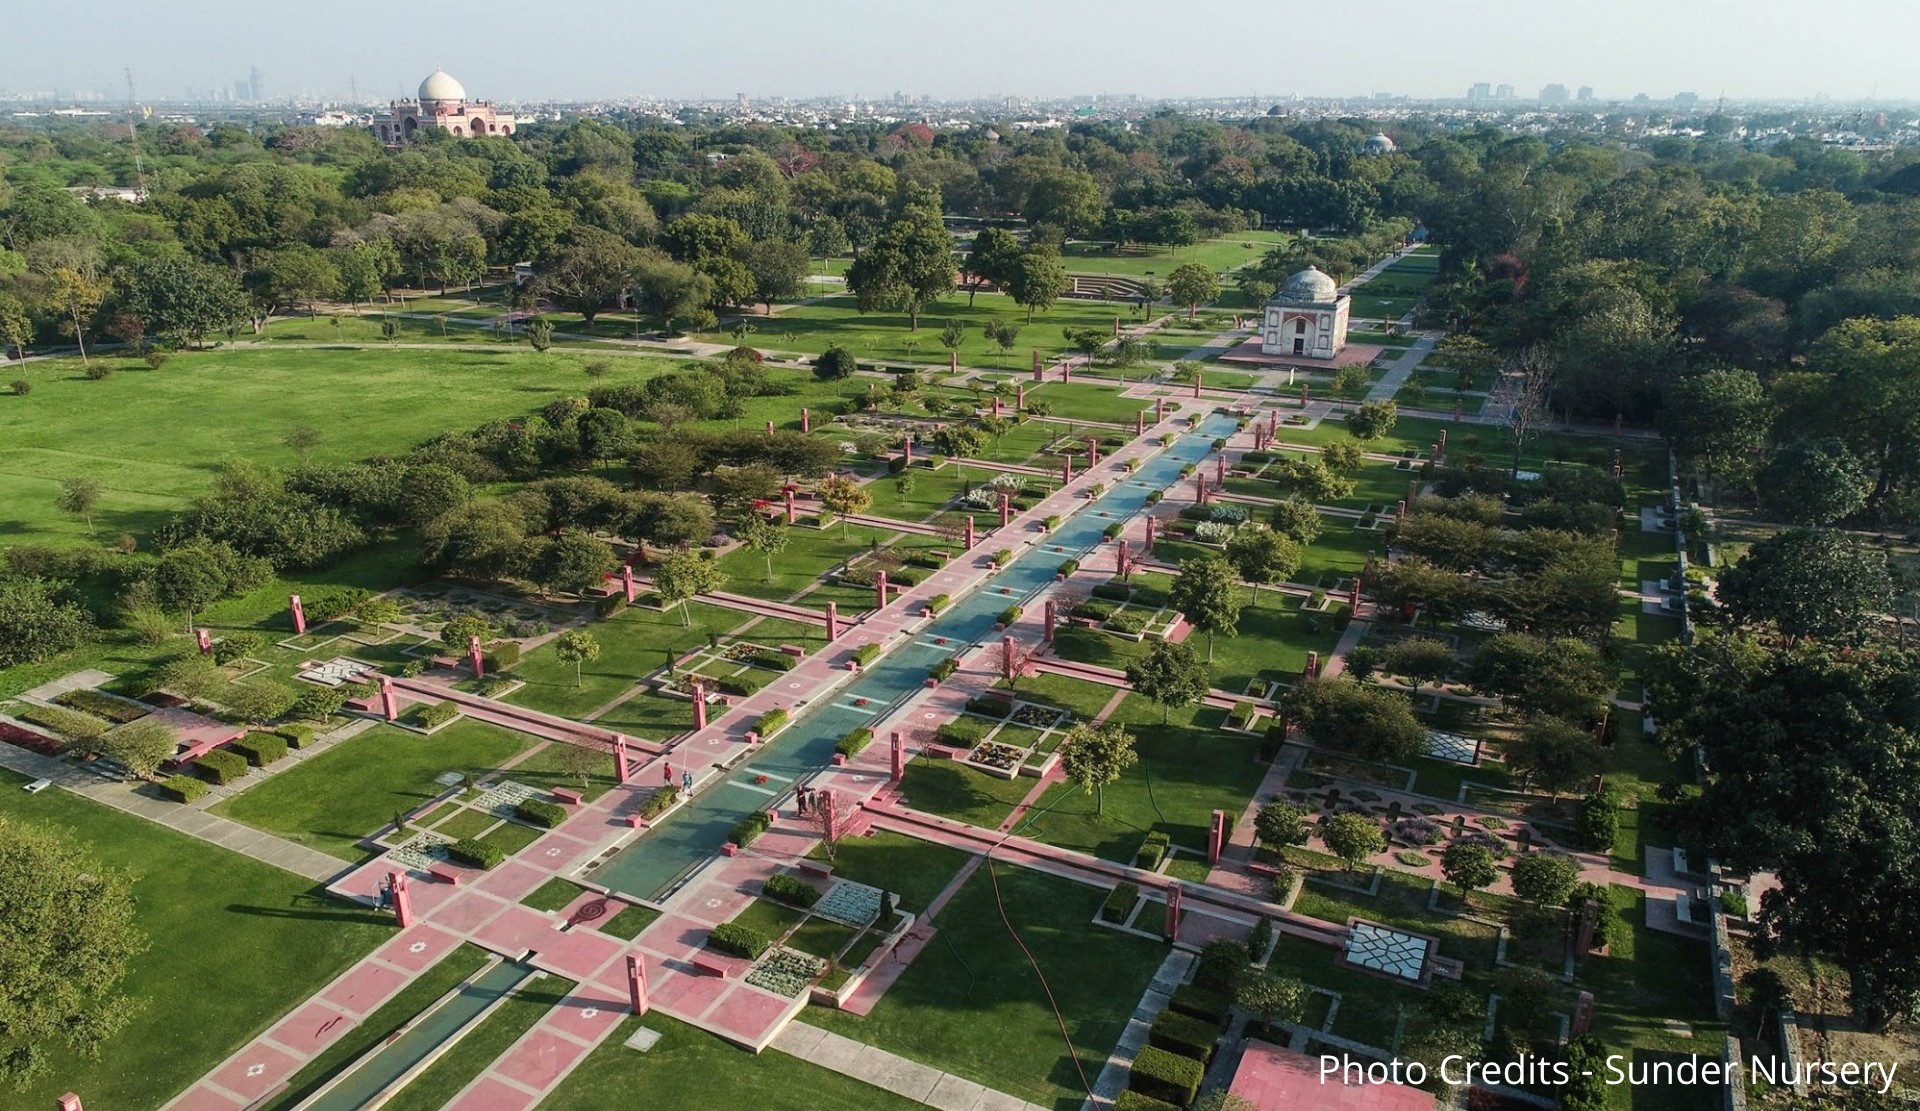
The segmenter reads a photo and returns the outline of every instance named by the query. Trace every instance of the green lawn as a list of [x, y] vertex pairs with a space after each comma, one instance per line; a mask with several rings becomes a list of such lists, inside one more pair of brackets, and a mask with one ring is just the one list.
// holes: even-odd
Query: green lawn
[[1116, 385], [1052, 380], [1042, 385], [1028, 388], [1026, 397], [1029, 403], [1039, 400], [1051, 404], [1054, 418], [1070, 421], [1079, 420], [1096, 421], [1129, 426], [1129, 434], [1137, 412], [1154, 407], [1149, 403], [1144, 405], [1140, 399], [1123, 397]]
[[356, 843], [392, 820], [396, 813], [411, 809], [445, 790], [434, 779], [445, 772], [485, 774], [537, 742], [531, 737], [464, 718], [428, 737], [381, 724], [214, 807], [214, 812], [345, 859], [358, 862], [367, 856]]
[[[0, 531], [13, 542], [76, 542], [87, 535], [84, 522], [57, 513], [54, 503], [62, 479], [90, 476], [103, 487], [95, 524], [102, 535], [145, 534], [210, 486], [212, 464], [234, 457], [285, 467], [300, 460], [281, 440], [294, 425], [313, 425], [324, 433], [313, 462], [337, 463], [402, 453], [436, 433], [530, 412], [554, 398], [585, 393], [584, 359], [563, 353], [426, 351], [401, 348], [389, 350], [296, 350], [244, 349], [175, 354], [159, 372], [129, 360], [102, 360], [122, 368], [104, 381], [87, 381], [72, 360], [32, 365], [21, 374], [34, 384], [29, 397], [0, 396]], [[623, 358], [606, 382], [624, 381], [672, 365], [662, 360]]]
[[1268, 249], [1292, 238], [1287, 233], [1267, 231], [1243, 231], [1188, 246], [1169, 248], [1140, 245], [1118, 248], [1108, 242], [1072, 241], [1064, 245], [1063, 256], [1070, 273], [1104, 274], [1134, 277], [1152, 276], [1162, 281], [1175, 269], [1190, 262], [1198, 262], [1216, 271], [1225, 271], [1259, 261]]
[[[876, 832], [867, 837], [847, 839], [837, 845], [832, 863], [835, 875], [895, 893], [902, 908], [918, 913], [924, 910], [966, 862], [969, 855], [964, 851], [887, 832]], [[824, 844], [808, 854], [815, 860], [826, 859]]]
[[[962, 365], [1020, 369], [1030, 366], [1032, 349], [1039, 349], [1044, 357], [1066, 350], [1062, 328], [1111, 328], [1115, 309], [1111, 303], [1063, 300], [1028, 323], [1025, 310], [1003, 294], [980, 294], [970, 309], [966, 295], [955, 293], [928, 307], [920, 314], [918, 331], [912, 331], [906, 313], [883, 311], [861, 314], [850, 295], [784, 308], [771, 318], [754, 318], [757, 330], [748, 341], [762, 350], [816, 354], [835, 344], [847, 346], [862, 363], [877, 361], [947, 364], [949, 352], [939, 338], [948, 321], [960, 321], [967, 329], [958, 353]], [[985, 337], [980, 325], [993, 318], [1019, 326], [1020, 340], [1005, 353]], [[716, 332], [693, 337], [705, 342], [732, 344], [732, 335]]]
[[527, 654], [513, 672], [527, 683], [504, 700], [548, 713], [580, 718], [632, 687], [635, 681], [665, 664], [669, 657], [707, 641], [709, 634], [721, 635], [744, 623], [749, 616], [739, 611], [692, 602], [687, 607], [665, 612], [643, 607], [630, 607], [611, 618], [590, 623], [584, 628], [595, 637], [601, 648], [598, 658], [581, 666], [577, 681], [575, 666], [559, 661], [554, 641]]
[[[1089, 1082], [1097, 1075], [1165, 953], [1164, 945], [1089, 925], [1107, 892], [1038, 873], [990, 863], [972, 876], [933, 922], [940, 932], [865, 1018], [837, 1011], [809, 1009], [806, 1021], [1060, 1111], [1078, 1108], [1084, 1099], [1081, 1070]], [[1042, 970], [1080, 1058], [1078, 1071], [1067, 1053], [1045, 991], [1005, 923], [1010, 921]]]
[[0, 771], [0, 816], [9, 821], [47, 823], [72, 831], [71, 840], [106, 866], [128, 869], [134, 875], [135, 923], [151, 942], [148, 951], [134, 958], [123, 988], [138, 1004], [126, 1029], [106, 1041], [98, 1059], [84, 1059], [48, 1046], [49, 1070], [24, 1089], [8, 1093], [11, 1107], [52, 1107], [57, 1094], [71, 1089], [101, 1108], [154, 1108], [169, 1099], [392, 934], [391, 917], [333, 902], [305, 879], [56, 789], [29, 796], [19, 789], [25, 778]]
[[[1595, 993], [1597, 1007], [1591, 1031], [1606, 1044], [1608, 1052], [1630, 1054], [1636, 1062], [1657, 1057], [1702, 1052], [1701, 1046], [1717, 1045], [1725, 1028], [1714, 1020], [1710, 965], [1705, 942], [1651, 930], [1645, 926], [1644, 893], [1617, 884], [1613, 889], [1617, 916], [1607, 956], [1588, 957], [1579, 969], [1577, 985]], [[1699, 1093], [1670, 1088], [1632, 1089], [1622, 1086], [1609, 1090], [1611, 1106], [1636, 1111], [1679, 1111], [1700, 1106]], [[1694, 1037], [1686, 1037], [1665, 1025], [1668, 1019], [1690, 1024]]]
[[[786, 547], [772, 558], [772, 575], [769, 579], [766, 558], [741, 546], [721, 557], [717, 565], [730, 577], [721, 589], [749, 596], [780, 601], [819, 581], [821, 574], [834, 565], [868, 549], [873, 543], [886, 544], [896, 539], [900, 534], [860, 526], [834, 524], [825, 529], [789, 528]], [[898, 499], [889, 479], [876, 484], [871, 491], [876, 501], [870, 512], [885, 514]], [[737, 614], [736, 624], [746, 615]]]
[[[652, 1111], [713, 1111], [717, 1109], [753, 1108], [757, 1111], [913, 1111], [922, 1105], [775, 1050], [753, 1056], [708, 1034], [656, 1012], [641, 1018], [629, 1018], [582, 1061], [541, 1106], [589, 1111], [623, 1111], [640, 1106]], [[622, 1043], [642, 1025], [662, 1033], [660, 1041], [642, 1055]]]
[[985, 773], [955, 760], [940, 760], [924, 757], [911, 761], [906, 768], [900, 788], [909, 806], [989, 829], [996, 828], [1034, 785], [1034, 780], [1022, 778], [1008, 780]]

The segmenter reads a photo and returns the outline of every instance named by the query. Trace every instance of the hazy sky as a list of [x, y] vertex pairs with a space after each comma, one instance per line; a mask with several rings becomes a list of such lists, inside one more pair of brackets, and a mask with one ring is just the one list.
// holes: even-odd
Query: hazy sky
[[258, 65], [270, 98], [297, 92], [346, 96], [352, 79], [363, 96], [408, 96], [437, 64], [457, 76], [475, 98], [578, 99], [629, 96], [889, 96], [896, 90], [939, 97], [1137, 93], [1145, 96], [1405, 93], [1459, 97], [1474, 80], [1511, 84], [1525, 97], [1549, 82], [1594, 86], [1602, 98], [1692, 90], [1706, 97], [1869, 96], [1920, 99], [1920, 3], [1915, 0], [1612, 0], [1362, 0], [1354, 4], [1204, 0], [716, 0], [579, 3], [324, 0], [296, 5], [246, 0], [89, 0], [86, 4], [1, 0], [0, 89], [124, 94], [122, 67], [132, 66], [142, 100], [229, 87]]

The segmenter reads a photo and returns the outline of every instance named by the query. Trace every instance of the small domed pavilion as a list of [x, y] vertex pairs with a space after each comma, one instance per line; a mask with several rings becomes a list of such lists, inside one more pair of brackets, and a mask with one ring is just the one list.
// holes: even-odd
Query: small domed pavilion
[[1266, 354], [1331, 359], [1346, 347], [1350, 301], [1330, 276], [1311, 266], [1291, 276], [1265, 304], [1261, 338], [1261, 351]]
[[388, 110], [374, 115], [372, 127], [376, 136], [385, 144], [398, 145], [408, 140], [421, 128], [438, 128], [461, 138], [512, 134], [517, 123], [514, 116], [496, 110], [490, 102], [469, 100], [462, 84], [442, 69], [437, 69], [420, 84], [416, 100], [392, 101]]

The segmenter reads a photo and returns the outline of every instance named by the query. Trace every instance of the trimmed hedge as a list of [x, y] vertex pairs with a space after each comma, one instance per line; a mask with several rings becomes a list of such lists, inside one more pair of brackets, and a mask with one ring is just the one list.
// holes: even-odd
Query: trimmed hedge
[[257, 767], [265, 766], [285, 757], [288, 751], [286, 739], [273, 732], [254, 732], [228, 743], [227, 749], [244, 757], [250, 765]]
[[520, 644], [516, 641], [500, 641], [487, 647], [484, 654], [485, 661], [490, 670], [504, 670], [512, 668], [520, 662], [522, 653]]
[[1078, 572], [1080, 568], [1080, 563], [1078, 560], [1070, 559], [1060, 564], [1056, 570], [1057, 575], [1069, 577]]
[[1015, 605], [1007, 608], [1000, 613], [996, 620], [1002, 626], [1012, 626], [1019, 621], [1023, 613], [1022, 607]]
[[499, 846], [473, 838], [467, 838], [456, 841], [447, 847], [448, 854], [457, 862], [488, 871], [503, 861], [506, 854]]
[[951, 677], [958, 669], [957, 659], [951, 657], [942, 660], [929, 669], [929, 674], [932, 679], [942, 682]]
[[650, 820], [665, 812], [677, 802], [679, 797], [679, 789], [677, 785], [668, 784], [660, 787], [649, 795], [640, 812], [641, 818]]
[[859, 646], [851, 653], [854, 661], [864, 668], [880, 655], [881, 647], [875, 643], [867, 643]]
[[1182, 1111], [1177, 1106], [1132, 1090], [1124, 1090], [1116, 1097], [1113, 1103], [1114, 1111]]
[[1139, 892], [1138, 885], [1130, 882], [1122, 882], [1115, 887], [1104, 902], [1098, 914], [1103, 921], [1117, 923], [1123, 922], [1137, 900]]
[[835, 747], [836, 752], [851, 759], [865, 749], [874, 739], [873, 730], [863, 727], [849, 732], [838, 741]]
[[284, 740], [290, 748], [297, 749], [303, 748], [312, 743], [315, 738], [314, 730], [311, 726], [303, 723], [288, 723], [277, 727], [274, 732]]
[[201, 756], [194, 762], [194, 770], [203, 778], [217, 785], [224, 785], [247, 775], [250, 765], [246, 759], [238, 753], [217, 749]]
[[1000, 549], [993, 553], [991, 557], [991, 562], [997, 567], [1003, 567], [1012, 561], [1014, 553], [1009, 549]]
[[719, 951], [750, 959], [759, 959], [772, 944], [772, 939], [757, 931], [734, 922], [726, 922], [715, 926], [709, 933], [708, 944]]
[[1157, 870], [1169, 852], [1170, 846], [1170, 838], [1167, 832], [1156, 830], [1148, 833], [1143, 839], [1134, 859], [1134, 866], [1151, 871]]
[[1216, 1047], [1218, 1029], [1205, 1021], [1172, 1011], [1163, 1011], [1152, 1024], [1149, 1031], [1149, 1044], [1197, 1061], [1203, 1066], [1209, 1062]]
[[773, 649], [758, 649], [749, 658], [749, 662], [756, 666], [781, 672], [789, 671], [801, 661], [783, 652]]
[[1106, 527], [1103, 531], [1103, 539], [1112, 540], [1118, 538], [1124, 530], [1124, 522], [1114, 522]]
[[943, 610], [949, 605], [951, 600], [949, 595], [942, 593], [934, 596], [926, 602], [926, 607], [937, 613]]
[[1132, 587], [1127, 583], [1117, 580], [1110, 580], [1092, 587], [1090, 592], [1092, 596], [1114, 601], [1126, 601], [1131, 597]]
[[174, 775], [161, 782], [159, 786], [163, 794], [177, 802], [184, 803], [191, 802], [205, 795], [209, 788], [203, 780], [186, 775]]
[[744, 697], [754, 694], [769, 681], [769, 677], [761, 677], [750, 670], [734, 675], [721, 677], [714, 681], [714, 687], [721, 693]]
[[964, 708], [970, 713], [993, 718], [1005, 718], [1009, 716], [1013, 703], [1011, 699], [990, 694], [983, 694], [969, 699]]
[[821, 892], [798, 878], [784, 873], [771, 875], [763, 884], [763, 893], [776, 901], [800, 908], [811, 908], [821, 897]]
[[415, 712], [416, 721], [422, 728], [433, 729], [450, 722], [461, 713], [460, 707], [450, 700], [421, 707]]
[[790, 711], [784, 707], [775, 707], [762, 714], [755, 722], [754, 731], [764, 738], [770, 736], [778, 730], [786, 725], [790, 717]]
[[64, 692], [53, 699], [56, 704], [119, 724], [124, 724], [145, 717], [152, 709], [142, 704], [119, 699], [93, 689], [76, 689]]
[[90, 714], [64, 708], [49, 706], [29, 705], [15, 714], [21, 720], [47, 728], [69, 741], [82, 742], [96, 739], [108, 730], [110, 723]]
[[935, 740], [941, 744], [970, 749], [984, 739], [991, 725], [963, 717], [943, 724], [935, 730]]
[[1170, 998], [1168, 1006], [1169, 1010], [1192, 1018], [1213, 1023], [1216, 1030], [1224, 1026], [1230, 1012], [1231, 1000], [1225, 993], [1193, 984], [1183, 984], [1175, 989]]
[[516, 815], [522, 819], [545, 828], [555, 828], [567, 819], [567, 810], [559, 804], [541, 799], [526, 799], [516, 805]]
[[1184, 1107], [1192, 1103], [1202, 1080], [1204, 1070], [1200, 1062], [1149, 1044], [1139, 1050], [1131, 1066], [1129, 1087], [1145, 1095]]
[[771, 822], [763, 811], [754, 811], [732, 827], [729, 833], [729, 840], [741, 848], [749, 845], [770, 827]]

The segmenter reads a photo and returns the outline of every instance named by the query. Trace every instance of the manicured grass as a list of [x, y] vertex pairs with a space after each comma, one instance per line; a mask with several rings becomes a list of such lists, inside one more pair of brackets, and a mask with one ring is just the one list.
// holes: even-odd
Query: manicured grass
[[583, 665], [576, 686], [576, 668], [558, 660], [554, 641], [526, 655], [513, 673], [527, 683], [504, 700], [537, 710], [580, 719], [631, 687], [635, 681], [667, 663], [670, 652], [675, 655], [741, 625], [748, 617], [740, 611], [691, 602], [683, 615], [681, 607], [665, 612], [643, 607], [630, 607], [611, 618], [590, 623], [584, 628], [601, 644], [598, 658]]
[[1019, 778], [1008, 780], [987, 774], [955, 760], [938, 760], [922, 757], [907, 764], [901, 787], [908, 804], [915, 808], [990, 829], [996, 828], [1033, 786], [1032, 781]]
[[[753, 1055], [657, 1011], [642, 1018], [628, 1018], [571, 1072], [543, 1105], [585, 1111], [624, 1111], [642, 1105], [650, 1111], [714, 1111], [718, 1109], [752, 1108], [756, 1111], [915, 1111], [922, 1105], [775, 1050]], [[642, 1025], [662, 1033], [661, 1040], [643, 1055], [622, 1045]]]
[[[807, 1021], [1025, 1099], [1067, 1111], [1083, 1102], [1082, 1071], [1089, 1082], [1096, 1076], [1165, 953], [1163, 945], [1089, 925], [1107, 892], [1045, 875], [990, 863], [975, 873], [934, 921], [941, 937], [923, 951], [867, 1017], [812, 1008]], [[1078, 1071], [1066, 1051], [1046, 993], [1005, 922], [1011, 922], [1042, 971], [1080, 1059]]]
[[[1032, 349], [1038, 348], [1044, 357], [1066, 350], [1062, 327], [1110, 329], [1115, 311], [1113, 303], [1063, 300], [1028, 323], [1026, 310], [1002, 294], [979, 294], [970, 308], [965, 294], [949, 295], [920, 313], [918, 332], [912, 331], [906, 313], [883, 311], [861, 314], [850, 294], [786, 308], [771, 318], [754, 318], [758, 330], [749, 340], [764, 351], [816, 354], [835, 344], [847, 346], [860, 362], [947, 364], [949, 353], [939, 336], [948, 321], [961, 321], [967, 329], [958, 351], [961, 365], [1023, 370], [1030, 365]], [[1022, 330], [1016, 346], [1004, 353], [985, 336], [981, 326], [991, 318], [1014, 324]], [[732, 336], [717, 332], [693, 337], [705, 342], [732, 344]], [[909, 353], [906, 342], [916, 344]]]
[[660, 916], [660, 912], [647, 907], [629, 905], [612, 917], [598, 926], [599, 932], [628, 941], [635, 937]]
[[[1705, 942], [1652, 930], [1645, 925], [1644, 893], [1617, 884], [1612, 888], [1617, 916], [1606, 957], [1589, 956], [1579, 968], [1577, 986], [1595, 992], [1596, 1008], [1592, 1031], [1612, 1053], [1627, 1053], [1637, 1061], [1651, 1057], [1699, 1052], [1699, 1046], [1717, 1044], [1725, 1028], [1714, 1020], [1710, 967]], [[1700, 1093], [1668, 1088], [1609, 1089], [1612, 1107], [1679, 1111], [1700, 1106]], [[1692, 1025], [1694, 1037], [1684, 1037], [1664, 1025], [1669, 1018]]]
[[1384, 1049], [1390, 1048], [1397, 1015], [1402, 1009], [1410, 1011], [1417, 1007], [1423, 995], [1418, 989], [1345, 965], [1339, 949], [1284, 935], [1278, 937], [1267, 968], [1270, 974], [1296, 979], [1311, 987], [1339, 993], [1341, 1000], [1331, 1033]]
[[[432, 351], [402, 348], [383, 350], [301, 350], [235, 349], [176, 354], [157, 372], [131, 360], [109, 360], [121, 370], [101, 382], [82, 379], [77, 360], [31, 365], [19, 374], [34, 384], [31, 396], [0, 399], [0, 530], [14, 542], [78, 542], [87, 536], [84, 521], [57, 513], [54, 502], [62, 479], [92, 477], [103, 487], [95, 524], [101, 535], [146, 534], [211, 485], [213, 464], [232, 457], [282, 467], [299, 463], [299, 455], [281, 442], [291, 427], [310, 424], [324, 432], [312, 462], [335, 463], [403, 453], [436, 433], [528, 413], [554, 398], [585, 393], [584, 359], [561, 353]], [[627, 380], [675, 363], [620, 357], [608, 382]], [[351, 419], [334, 419], [351, 403]]]
[[446, 771], [482, 775], [536, 743], [532, 737], [464, 718], [428, 737], [384, 725], [369, 730], [214, 807], [215, 812], [350, 861], [359, 861], [368, 856], [356, 843], [391, 821], [395, 814], [415, 807], [445, 790], [433, 781]]
[[856, 932], [853, 928], [822, 918], [814, 917], [807, 920], [785, 943], [790, 947], [826, 959], [832, 959], [854, 939]]
[[[1439, 954], [1465, 961], [1468, 980], [1488, 978], [1493, 972], [1498, 932], [1491, 926], [1430, 911], [1426, 908], [1433, 883], [1432, 879], [1390, 869], [1381, 873], [1379, 893], [1369, 896], [1348, 888], [1311, 880], [1303, 885], [1293, 907], [1294, 911], [1344, 926], [1350, 917], [1358, 917], [1440, 938]], [[1337, 872], [1331, 877], [1341, 883], [1365, 882], [1363, 875], [1344, 875]]]
[[[970, 857], [964, 851], [887, 832], [875, 832], [871, 836], [843, 840], [837, 845], [832, 863], [835, 875], [895, 893], [902, 908], [918, 913], [924, 911]], [[815, 860], [826, 860], [825, 846], [818, 846], [808, 855]]]
[[537, 910], [548, 911], [558, 911], [573, 903], [582, 893], [583, 889], [561, 877], [553, 877], [520, 900], [522, 904]]
[[464, 1033], [455, 1045], [382, 1106], [385, 1111], [438, 1111], [452, 1095], [473, 1080], [566, 996], [574, 986], [572, 982], [550, 975], [540, 975], [512, 994], [481, 1022]]
[[567, 761], [581, 749], [561, 742], [552, 742], [532, 753], [511, 768], [506, 775], [514, 780], [549, 792], [558, 787], [579, 792], [586, 801], [596, 799], [616, 784], [612, 754], [603, 752], [594, 754], [594, 766], [583, 782], [581, 775], [567, 770]]
[[1190, 262], [1199, 262], [1216, 271], [1225, 271], [1259, 261], [1270, 248], [1292, 238], [1286, 232], [1244, 231], [1182, 247], [1152, 247], [1141, 245], [1118, 248], [1109, 243], [1093, 241], [1073, 241], [1064, 245], [1062, 254], [1070, 273], [1105, 274], [1133, 277], [1152, 276], [1162, 281], [1175, 269]]
[[[874, 543], [886, 544], [896, 539], [899, 534], [861, 526], [834, 524], [823, 530], [796, 528], [787, 531], [787, 547], [773, 557], [770, 579], [765, 557], [741, 547], [721, 557], [717, 564], [729, 577], [722, 590], [770, 600], [785, 600], [804, 587], [815, 584], [823, 572], [854, 555], [864, 552]], [[871, 511], [884, 514], [889, 510], [885, 503], [899, 501], [888, 479], [870, 489], [876, 502]], [[736, 625], [747, 616], [736, 611]]]
[[464, 810], [435, 827], [435, 831], [457, 839], [477, 836], [498, 823], [499, 819], [485, 812], [471, 809]]
[[1202, 851], [1212, 811], [1219, 808], [1236, 818], [1251, 799], [1266, 770], [1254, 757], [1257, 742], [1252, 736], [1218, 730], [1225, 712], [1211, 707], [1186, 707], [1171, 711], [1168, 724], [1161, 725], [1162, 711], [1142, 696], [1129, 696], [1110, 720], [1121, 722], [1134, 737], [1138, 763], [1104, 788], [1104, 814], [1096, 815], [1094, 797], [1071, 783], [1055, 784], [1014, 828], [1019, 834], [1114, 861], [1131, 863], [1147, 830], [1165, 830], [1175, 844]]
[[264, 1104], [261, 1111], [286, 1111], [321, 1087], [327, 1080], [385, 1040], [399, 1028], [485, 966], [488, 954], [478, 947], [463, 943], [401, 990], [291, 1077], [288, 1087]]
[[134, 922], [151, 946], [130, 961], [131, 972], [120, 986], [138, 1005], [125, 1029], [105, 1042], [99, 1059], [85, 1059], [48, 1045], [49, 1070], [23, 1090], [10, 1092], [3, 1102], [18, 1107], [52, 1107], [57, 1094], [70, 1090], [82, 1093], [92, 1107], [156, 1108], [393, 933], [389, 916], [331, 901], [305, 879], [57, 789], [29, 795], [20, 790], [26, 778], [0, 770], [0, 817], [10, 822], [43, 823], [70, 831], [69, 841], [108, 867], [126, 869], [133, 874]]
[[801, 920], [803, 912], [763, 898], [756, 898], [732, 920], [739, 924], [758, 931], [770, 938], [777, 939]]
[[480, 840], [498, 847], [509, 856], [522, 850], [544, 835], [545, 831], [528, 826], [510, 822], [503, 825], [485, 836]]
[[1051, 416], [1058, 420], [1072, 421], [1079, 420], [1111, 423], [1131, 426], [1138, 411], [1152, 408], [1152, 404], [1143, 404], [1140, 399], [1123, 397], [1116, 385], [1075, 382], [1051, 382], [1027, 389], [1028, 402], [1044, 401], [1052, 406]]

